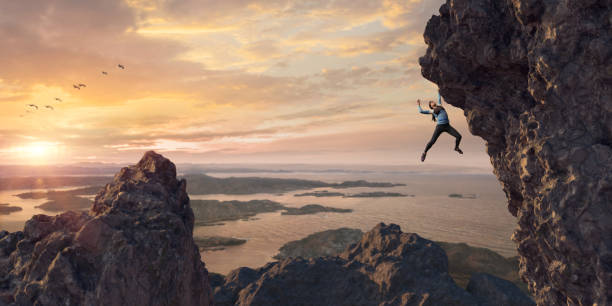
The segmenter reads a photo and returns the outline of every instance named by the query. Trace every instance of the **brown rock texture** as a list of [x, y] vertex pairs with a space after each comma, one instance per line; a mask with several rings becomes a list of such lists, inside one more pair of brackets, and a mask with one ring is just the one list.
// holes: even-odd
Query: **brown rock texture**
[[68, 212], [55, 216], [37, 215], [27, 222], [23, 232], [9, 233], [0, 233], [0, 305], [212, 305], [212, 296], [207, 273], [192, 236], [193, 216], [186, 190], [186, 181], [177, 179], [174, 163], [153, 152], [147, 152], [138, 164], [122, 169], [104, 189], [99, 192], [89, 213]]
[[610, 0], [449, 0], [440, 7], [440, 15], [431, 17], [424, 34], [428, 49], [420, 61], [423, 76], [439, 86], [441, 94], [447, 102], [464, 110], [471, 132], [486, 140], [488, 154], [509, 201], [508, 209], [518, 218], [518, 228], [513, 236], [518, 245], [522, 277], [528, 284], [540, 305], [612, 305], [612, 13]]
[[[474, 291], [480, 295], [472, 295], [455, 284], [448, 273], [448, 264], [446, 255], [440, 246], [413, 233], [403, 233], [398, 226], [393, 224], [387, 225], [381, 223], [365, 234], [357, 243], [350, 246], [339, 256], [313, 258], [308, 260], [300, 258], [287, 258], [277, 262], [270, 263], [259, 269], [240, 268], [231, 272], [224, 278], [217, 275], [213, 278], [215, 302], [218, 306], [229, 305], [484, 305], [495, 305], [495, 301], [503, 300], [504, 296], [497, 285], [500, 280], [490, 275], [492, 285], [481, 287], [482, 282], [473, 284]], [[529, 305], [530, 300], [511, 283], [507, 286], [513, 289], [512, 293], [517, 293], [516, 301], [522, 298]]]

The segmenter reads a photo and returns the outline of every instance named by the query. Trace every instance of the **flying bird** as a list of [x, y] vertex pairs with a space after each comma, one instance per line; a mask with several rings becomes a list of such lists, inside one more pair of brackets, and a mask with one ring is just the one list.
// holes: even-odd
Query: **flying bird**
[[63, 100], [61, 99], [56, 97], [55, 100], [59, 102], [63, 102]]
[[100, 72], [104, 75], [108, 75], [108, 72], [104, 71]]
[[118, 68], [123, 69], [125, 69], [125, 66], [121, 64], [118, 64]]
[[34, 104], [28, 104], [27, 106], [34, 108], [37, 110], [38, 110], [38, 106]]
[[85, 84], [81, 83], [80, 83], [76, 86], [81, 87], [87, 87]]
[[73, 87], [76, 89], [80, 90], [81, 89], [78, 85], [74, 84], [73, 83]]
[[44, 107], [51, 110], [55, 110], [54, 109], [52, 106], [48, 105], [47, 105]]

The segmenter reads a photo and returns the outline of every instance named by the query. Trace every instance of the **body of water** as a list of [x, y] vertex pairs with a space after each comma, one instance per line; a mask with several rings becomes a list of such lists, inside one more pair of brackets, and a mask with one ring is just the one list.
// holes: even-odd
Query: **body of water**
[[[290, 207], [298, 207], [308, 204], [319, 204], [332, 207], [353, 209], [353, 213], [320, 213], [312, 215], [283, 215], [279, 212], [259, 214], [249, 220], [224, 221], [223, 225], [209, 226], [199, 226], [194, 229], [194, 236], [222, 236], [248, 239], [247, 243], [217, 251], [208, 251], [200, 253], [209, 271], [223, 274], [242, 266], [259, 267], [270, 261], [284, 243], [302, 238], [316, 232], [343, 227], [358, 228], [366, 232], [380, 222], [399, 224], [404, 232], [414, 232], [428, 239], [452, 242], [464, 242], [473, 246], [489, 248], [505, 256], [516, 256], [516, 246], [510, 239], [517, 220], [508, 213], [505, 196], [498, 181], [491, 175], [423, 175], [399, 173], [256, 173], [240, 174], [208, 173], [215, 177], [246, 176], [293, 178], [320, 180], [328, 182], [338, 182], [363, 179], [368, 181], [402, 183], [407, 185], [390, 188], [358, 188], [340, 189], [320, 188], [315, 190], [336, 191], [349, 194], [374, 191], [397, 192], [414, 195], [414, 197], [354, 198], [330, 197], [295, 197], [294, 194], [306, 192], [302, 190], [280, 194], [224, 195], [190, 195], [190, 199], [240, 200], [267, 199], [279, 202]], [[22, 207], [22, 211], [0, 216], [0, 229], [12, 231], [22, 230], [25, 222], [34, 214], [54, 214], [34, 207], [48, 201], [44, 199], [20, 199], [14, 195], [34, 190], [0, 190], [0, 202]], [[448, 194], [477, 194], [475, 199], [450, 198]], [[63, 190], [71, 188], [54, 188], [54, 190]], [[33, 191], [46, 191], [42, 189]]]
[[[191, 195], [192, 199], [238, 200], [268, 199], [279, 202], [291, 207], [297, 207], [314, 203], [332, 207], [353, 209], [353, 213], [320, 213], [312, 215], [284, 216], [279, 212], [259, 214], [251, 220], [224, 221], [221, 226], [202, 226], [194, 228], [194, 236], [222, 236], [248, 239], [248, 243], [218, 251], [203, 252], [202, 257], [210, 271], [224, 274], [240, 266], [259, 267], [270, 261], [284, 243], [302, 238], [316, 232], [343, 227], [358, 228], [366, 232], [380, 222], [399, 224], [404, 232], [414, 232], [428, 239], [452, 242], [464, 242], [473, 246], [489, 248], [505, 256], [513, 256], [517, 254], [515, 245], [510, 239], [516, 225], [516, 219], [508, 212], [506, 199], [499, 183], [493, 175], [455, 175], [449, 176], [398, 174], [307, 174], [250, 174], [244, 176], [262, 176], [313, 179], [335, 182], [360, 179], [371, 181], [401, 183], [407, 185], [390, 188], [360, 188], [338, 189], [323, 188], [315, 189], [354, 193], [373, 191], [397, 192], [415, 195], [414, 197], [358, 198], [326, 197], [295, 197], [294, 194], [305, 192], [299, 191], [282, 194], [226, 195]], [[450, 193], [477, 194], [477, 199], [450, 198]], [[221, 174], [210, 174], [214, 176], [230, 176]]]

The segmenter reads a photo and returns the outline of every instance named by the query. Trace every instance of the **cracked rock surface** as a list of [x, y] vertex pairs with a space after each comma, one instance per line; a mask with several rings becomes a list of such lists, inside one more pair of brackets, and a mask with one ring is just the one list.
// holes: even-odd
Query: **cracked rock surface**
[[423, 76], [439, 86], [441, 94], [448, 103], [463, 109], [471, 132], [485, 140], [494, 170], [507, 196], [509, 211], [518, 218], [518, 227], [513, 236], [520, 255], [521, 274], [540, 305], [581, 304], [607, 305], [612, 303], [612, 10], [610, 0], [448, 0], [428, 22], [424, 35], [428, 50], [420, 60]]

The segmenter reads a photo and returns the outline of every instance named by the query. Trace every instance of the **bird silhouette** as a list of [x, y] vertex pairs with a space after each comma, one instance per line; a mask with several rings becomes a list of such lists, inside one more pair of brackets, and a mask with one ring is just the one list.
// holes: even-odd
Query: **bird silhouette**
[[74, 84], [73, 83], [73, 87], [78, 90], [82, 89], [78, 86], [79, 85]]
[[27, 106], [34, 108], [37, 110], [38, 110], [38, 106], [34, 104], [28, 104]]
[[63, 102], [63, 100], [61, 99], [56, 97], [55, 100], [59, 102]]
[[108, 72], [104, 71], [100, 72], [104, 75], [108, 75]]
[[118, 64], [118, 68], [123, 69], [125, 69], [125, 66], [121, 64]]
[[48, 105], [47, 105], [44, 107], [51, 110], [55, 110], [54, 109], [52, 106]]
[[80, 83], [76, 86], [81, 87], [87, 87], [86, 84]]

